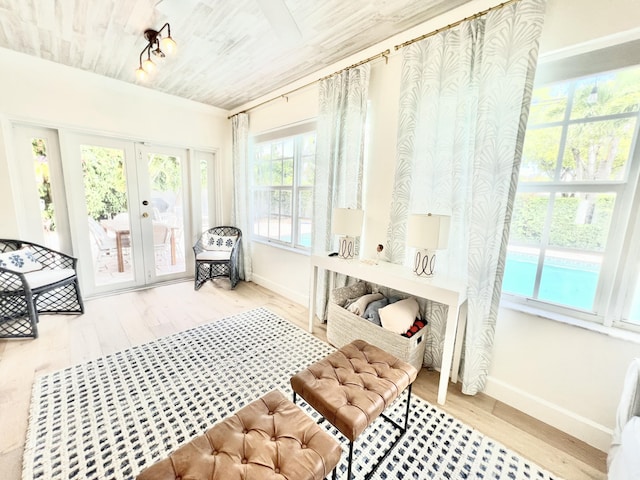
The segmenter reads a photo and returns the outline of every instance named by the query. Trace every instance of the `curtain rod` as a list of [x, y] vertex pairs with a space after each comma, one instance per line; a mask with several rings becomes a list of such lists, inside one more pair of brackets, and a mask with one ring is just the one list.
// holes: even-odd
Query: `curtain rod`
[[[387, 61], [391, 50], [387, 49], [384, 51], [361, 61], [339, 70], [334, 73], [310, 82], [278, 96], [262, 102], [237, 113], [226, 118], [229, 119], [240, 113], [244, 113], [264, 105], [279, 98], [285, 98], [289, 95], [295, 92], [347, 70], [351, 69], [382, 57]], [[482, 16], [494, 10], [502, 8], [519, 0], [508, 0], [498, 5], [494, 6], [450, 24], [445, 27], [441, 28], [407, 41], [394, 47], [395, 51], [419, 41], [455, 27], [466, 21], [472, 20]]]
[[436, 35], [441, 32], [454, 28], [466, 21], [470, 21], [485, 15], [493, 10], [497, 10], [514, 3], [520, 0], [508, 0], [498, 5], [494, 6], [450, 24], [446, 26], [402, 43], [393, 47], [396, 51], [417, 42]]
[[268, 103], [279, 98], [285, 98], [289, 95], [316, 83], [329, 78], [342, 72], [359, 66], [384, 56], [386, 60], [390, 54], [390, 49], [386, 49], [386, 50], [373, 56], [367, 58], [361, 61], [339, 70], [331, 74], [303, 85], [276, 97], [266, 100], [247, 109], [227, 117], [229, 119], [240, 113], [245, 113]]

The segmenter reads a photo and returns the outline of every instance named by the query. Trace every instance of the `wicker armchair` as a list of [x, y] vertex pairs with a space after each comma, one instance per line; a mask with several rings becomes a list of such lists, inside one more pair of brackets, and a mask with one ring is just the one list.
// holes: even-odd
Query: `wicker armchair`
[[0, 239], [0, 338], [14, 338], [29, 337], [38, 338], [38, 315], [42, 313], [47, 314], [69, 314], [84, 313], [84, 307], [80, 292], [76, 269], [77, 259], [65, 254], [34, 243], [18, 240]]
[[242, 234], [239, 228], [228, 226], [218, 226], [205, 231], [193, 247], [195, 258], [195, 278], [194, 289], [198, 290], [207, 280], [212, 280], [217, 277], [229, 277], [232, 290], [236, 286], [240, 278], [239, 271], [239, 265], [242, 246]]

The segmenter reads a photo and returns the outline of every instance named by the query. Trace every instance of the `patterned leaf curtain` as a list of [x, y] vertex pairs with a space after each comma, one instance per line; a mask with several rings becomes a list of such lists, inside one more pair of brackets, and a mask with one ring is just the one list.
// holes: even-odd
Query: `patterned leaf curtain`
[[[317, 130], [315, 183], [314, 187], [313, 252], [322, 254], [332, 249], [331, 223], [333, 208], [361, 208], [363, 175], [364, 147], [370, 67], [368, 63], [341, 72], [321, 81], [319, 85], [319, 112]], [[321, 318], [325, 318], [326, 301], [328, 297], [327, 275], [318, 279], [317, 306], [316, 314]]]
[[[483, 390], [490, 364], [509, 230], [538, 51], [538, 42], [543, 23], [545, 0], [521, 0], [416, 43], [405, 49], [402, 69], [396, 173], [388, 232], [388, 254], [392, 262], [408, 264], [406, 242], [406, 226], [409, 213], [451, 214], [451, 229], [448, 250], [438, 257], [437, 273], [461, 276], [468, 278], [468, 316], [462, 376], [464, 393], [473, 394]], [[431, 326], [431, 336], [425, 362], [440, 367], [446, 319], [446, 306], [428, 302], [427, 309]]]
[[234, 186], [233, 194], [232, 225], [240, 229], [243, 233], [242, 254], [240, 261], [240, 278], [246, 281], [251, 281], [252, 277], [251, 248], [250, 239], [251, 226], [249, 210], [250, 206], [250, 187], [251, 183], [249, 167], [249, 152], [248, 148], [249, 128], [248, 114], [240, 113], [232, 116], [232, 155]]

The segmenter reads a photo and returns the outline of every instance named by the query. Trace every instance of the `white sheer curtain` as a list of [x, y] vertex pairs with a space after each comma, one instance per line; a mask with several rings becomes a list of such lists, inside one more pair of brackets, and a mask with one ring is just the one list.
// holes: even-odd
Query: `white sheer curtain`
[[249, 151], [248, 147], [249, 125], [248, 114], [240, 113], [232, 116], [232, 153], [234, 188], [233, 192], [232, 225], [240, 229], [243, 235], [242, 246], [242, 253], [240, 265], [240, 278], [246, 281], [251, 281], [252, 277], [251, 247], [250, 240], [251, 227], [250, 216], [250, 187], [251, 183], [249, 165]]
[[[445, 255], [439, 255], [437, 270], [440, 274], [464, 275], [468, 280], [468, 324], [465, 340], [463, 370], [463, 393], [474, 394], [483, 390], [490, 365], [509, 229], [538, 52], [538, 43], [543, 23], [545, 0], [521, 0], [409, 46], [405, 50], [402, 70], [396, 171], [388, 236], [389, 256], [392, 262], [408, 264], [406, 244], [406, 222], [410, 213], [450, 214], [452, 218], [449, 246]], [[439, 368], [443, 347], [446, 307], [431, 302], [427, 307], [431, 336], [426, 362]]]
[[[368, 63], [341, 72], [321, 81], [319, 85], [319, 113], [317, 130], [316, 159], [314, 193], [313, 250], [317, 253], [324, 253], [332, 249], [331, 221], [333, 208], [361, 208], [363, 175], [364, 146], [370, 67]], [[317, 315], [324, 319], [327, 296], [327, 276], [318, 279]]]

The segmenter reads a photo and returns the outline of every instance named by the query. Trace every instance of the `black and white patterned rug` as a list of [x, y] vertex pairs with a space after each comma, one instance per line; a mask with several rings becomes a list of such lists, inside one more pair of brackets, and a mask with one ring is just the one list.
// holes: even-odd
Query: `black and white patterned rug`
[[[23, 466], [23, 480], [102, 479], [132, 479], [145, 467], [164, 457], [191, 438], [200, 434], [225, 417], [271, 390], [278, 389], [290, 397], [289, 377], [333, 351], [332, 347], [269, 311], [261, 308], [237, 315], [38, 378], [34, 384]], [[414, 395], [412, 399], [410, 429], [375, 474], [379, 479], [552, 479], [548, 472]], [[381, 419], [365, 431], [356, 443], [354, 473], [359, 479], [398, 434]], [[393, 418], [402, 420], [405, 398], [404, 394], [388, 414]], [[346, 447], [344, 439], [327, 421], [324, 425]], [[303, 402], [297, 402], [307, 413], [317, 419], [317, 413]], [[339, 468], [346, 472], [346, 453]]]

